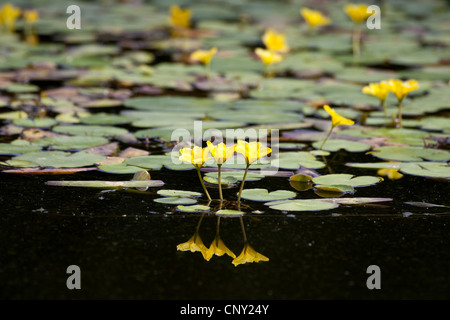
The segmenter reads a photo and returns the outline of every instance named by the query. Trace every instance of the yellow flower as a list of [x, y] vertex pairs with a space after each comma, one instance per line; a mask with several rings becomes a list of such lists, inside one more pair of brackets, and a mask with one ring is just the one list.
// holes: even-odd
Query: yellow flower
[[32, 24], [38, 20], [39, 18], [39, 14], [37, 10], [24, 10], [23, 12], [23, 16], [26, 21], [28, 24]]
[[328, 25], [331, 23], [330, 19], [326, 17], [319, 11], [313, 10], [306, 8], [301, 8], [300, 13], [305, 20], [309, 26], [314, 28], [318, 26]]
[[191, 11], [188, 9], [183, 9], [176, 5], [172, 5], [170, 8], [170, 17], [169, 19], [172, 26], [177, 27], [188, 28], [190, 27]]
[[270, 29], [267, 29], [262, 37], [262, 40], [265, 45], [267, 50], [272, 51], [283, 53], [285, 53], [289, 51], [289, 46], [287, 43], [285, 35], [281, 33], [278, 33], [272, 29], [268, 28]]
[[204, 258], [204, 259], [209, 260], [208, 257], [207, 253], [208, 249], [204, 244], [198, 232], [195, 232], [193, 236], [186, 242], [177, 245], [177, 251], [182, 251], [201, 252]]
[[363, 87], [362, 92], [368, 94], [375, 96], [382, 101], [385, 101], [390, 91], [390, 86], [388, 82], [386, 81], [382, 81], [378, 83], [371, 83], [368, 85]]
[[191, 60], [198, 61], [206, 65], [210, 63], [213, 57], [217, 52], [218, 51], [216, 47], [214, 47], [209, 50], [197, 50], [192, 53], [191, 52], [190, 58]]
[[367, 19], [367, 18], [372, 14], [367, 12], [367, 10], [368, 6], [364, 4], [347, 4], [344, 9], [348, 16], [356, 23], [361, 23]]
[[4, 5], [0, 11], [0, 20], [6, 27], [9, 31], [13, 31], [14, 29], [15, 20], [20, 16], [20, 8], [16, 7], [11, 4], [8, 3]]
[[353, 125], [354, 123], [354, 121], [350, 119], [345, 118], [339, 115], [334, 109], [329, 107], [328, 105], [324, 105], [323, 107], [331, 117], [332, 123], [332, 128], [342, 125]]
[[403, 81], [396, 79], [391, 79], [388, 81], [390, 88], [390, 89], [396, 96], [399, 101], [401, 101], [407, 96], [409, 92], [419, 89], [419, 86], [418, 81], [414, 80]]
[[266, 66], [276, 63], [278, 63], [282, 61], [282, 56], [279, 54], [275, 52], [261, 48], [256, 48], [255, 50], [255, 54], [259, 57]]
[[219, 235], [217, 235], [211, 244], [209, 248], [206, 253], [206, 257], [205, 259], [209, 261], [212, 257], [214, 254], [218, 256], [222, 256], [226, 254], [233, 258], [236, 258], [236, 255], [227, 247], [226, 246], [222, 240]]
[[390, 180], [394, 180], [401, 179], [403, 176], [403, 174], [399, 173], [399, 169], [383, 168], [384, 169], [379, 169], [377, 172], [377, 174], [383, 176], [387, 176]]
[[252, 142], [248, 143], [248, 142], [242, 140], [238, 140], [237, 145], [235, 145], [235, 152], [243, 154], [248, 165], [259, 159], [271, 153], [272, 150], [269, 148], [264, 146], [259, 142]]
[[180, 155], [179, 159], [180, 161], [184, 161], [192, 163], [198, 169], [203, 166], [204, 162], [208, 160], [209, 159], [208, 154], [209, 152], [207, 148], [203, 148], [196, 146], [193, 147], [195, 148], [184, 148], [180, 150], [181, 155]]
[[232, 263], [236, 266], [241, 264], [257, 262], [264, 261], [269, 261], [269, 258], [257, 252], [250, 246], [248, 242], [246, 242], [242, 251], [239, 256], [234, 259], [233, 259]]
[[209, 141], [207, 141], [207, 145], [211, 153], [217, 164], [222, 164], [229, 158], [233, 155], [235, 147], [234, 146], [228, 147], [222, 142], [216, 146], [215, 146]]

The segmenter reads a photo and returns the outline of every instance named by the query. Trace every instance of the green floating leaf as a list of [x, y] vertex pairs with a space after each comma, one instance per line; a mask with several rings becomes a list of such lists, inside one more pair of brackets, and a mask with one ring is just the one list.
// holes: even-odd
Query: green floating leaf
[[33, 152], [41, 150], [42, 146], [36, 145], [24, 140], [16, 140], [10, 143], [0, 143], [0, 154], [3, 155], [16, 155], [25, 153], [29, 152]]
[[329, 192], [338, 193], [353, 193], [354, 191], [354, 187], [349, 185], [316, 185], [315, 188], [320, 190]]
[[205, 212], [210, 210], [210, 207], [205, 205], [194, 205], [188, 206], [182, 205], [178, 205], [177, 208], [178, 211], [183, 212]]
[[323, 201], [311, 200], [287, 200], [285, 201], [277, 201], [266, 203], [271, 209], [279, 210], [284, 211], [315, 211], [328, 210], [336, 208], [340, 205], [337, 204]]
[[86, 136], [103, 137], [107, 137], [124, 134], [128, 133], [127, 129], [110, 126], [86, 125], [61, 125], [53, 127], [53, 132], [64, 133], [69, 134], [77, 136]]
[[380, 177], [368, 176], [361, 176], [355, 177], [351, 174], [329, 174], [313, 178], [312, 180], [315, 184], [320, 185], [343, 185], [355, 187], [367, 186], [375, 184], [381, 181]]
[[292, 176], [291, 176], [289, 180], [291, 181], [302, 182], [307, 182], [312, 180], [312, 176], [304, 174], [296, 174]]
[[159, 187], [164, 185], [163, 181], [158, 180], [138, 181], [91, 181], [88, 180], [84, 181], [47, 181], [46, 184], [52, 186], [75, 187], [99, 188], [106, 189], [133, 188]]
[[50, 146], [56, 150], [80, 150], [97, 146], [103, 145], [108, 143], [110, 141], [107, 139], [102, 137], [88, 136], [59, 136], [53, 137], [43, 138], [35, 141], [34, 143], [41, 146]]
[[197, 202], [197, 200], [192, 198], [187, 198], [175, 196], [173, 197], [166, 197], [154, 199], [155, 202], [159, 203], [177, 205], [188, 205], [193, 204]]
[[26, 93], [35, 92], [39, 91], [39, 87], [37, 85], [27, 84], [9, 84], [0, 87], [0, 90], [4, 90], [11, 93]]
[[374, 149], [371, 153], [374, 156], [385, 160], [402, 161], [421, 161], [425, 160], [436, 161], [450, 161], [450, 152], [445, 150], [436, 149], [419, 147], [406, 147], [386, 146], [382, 146]]
[[405, 165], [401, 167], [400, 172], [406, 174], [417, 176], [437, 178], [450, 179], [450, 167], [447, 163], [441, 162], [429, 162], [431, 163], [413, 164]]
[[326, 167], [323, 162], [316, 160], [315, 156], [308, 152], [301, 151], [299, 152], [283, 152], [279, 154], [279, 158], [271, 162], [273, 166], [278, 167], [282, 169], [295, 170], [301, 168], [299, 167], [304, 167], [310, 169], [318, 169]]
[[13, 122], [16, 125], [24, 127], [41, 128], [48, 128], [53, 126], [58, 123], [57, 121], [51, 118], [40, 118], [30, 119], [24, 118], [20, 118], [18, 119], [14, 119]]
[[[354, 141], [342, 139], [330, 139], [325, 142], [325, 143], [322, 148], [322, 150], [324, 150], [334, 152], [338, 151], [342, 149], [347, 151], [350, 152], [363, 152], [371, 149], [370, 145], [365, 143]], [[316, 141], [311, 145], [315, 148], [319, 149], [322, 144], [323, 141]]]
[[23, 160], [30, 161], [42, 167], [65, 168], [74, 168], [81, 167], [90, 166], [105, 160], [106, 157], [99, 155], [89, 153], [82, 151], [72, 154], [68, 152], [58, 151], [39, 151], [37, 152], [33, 152], [25, 153], [21, 155], [15, 157], [11, 160]]
[[[228, 176], [224, 177], [221, 177], [221, 183], [222, 185], [233, 184], [237, 183], [239, 180], [232, 176]], [[202, 179], [207, 182], [213, 184], [219, 184], [218, 178], [215, 178], [210, 176], [206, 176]]]
[[164, 190], [159, 190], [158, 189], [157, 194], [164, 196], [171, 197], [186, 197], [184, 198], [191, 197], [197, 197], [202, 196], [202, 194], [198, 192], [188, 191], [179, 190], [163, 189]]
[[[228, 177], [230, 177], [236, 180], [241, 181], [243, 180], [244, 172], [245, 171], [222, 171], [221, 174], [221, 178], [224, 179], [228, 179]], [[255, 172], [247, 171], [246, 181], [256, 181], [260, 180], [265, 177], [264, 176]], [[218, 172], [207, 172], [205, 175], [212, 178], [217, 179], [218, 179]]]
[[99, 171], [115, 174], [129, 174], [138, 172], [142, 170], [142, 168], [125, 164], [126, 163], [121, 163], [117, 164], [111, 164], [99, 165], [98, 167]]
[[239, 217], [244, 215], [244, 212], [236, 210], [223, 209], [218, 211], [215, 214], [219, 216], [234, 217]]
[[248, 200], [257, 201], [268, 201], [283, 200], [293, 198], [296, 196], [296, 193], [291, 191], [283, 190], [278, 190], [270, 192], [266, 189], [258, 188], [254, 188], [256, 189], [245, 189], [242, 191], [241, 198]]

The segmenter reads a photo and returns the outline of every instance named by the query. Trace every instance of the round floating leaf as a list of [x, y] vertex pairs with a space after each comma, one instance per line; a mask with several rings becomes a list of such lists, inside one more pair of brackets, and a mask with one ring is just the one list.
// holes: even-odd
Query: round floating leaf
[[55, 137], [43, 138], [35, 141], [35, 145], [36, 144], [43, 146], [50, 146], [56, 150], [80, 150], [106, 144], [109, 142], [108, 139], [102, 137], [84, 136], [57, 136]]
[[27, 84], [10, 84], [2, 86], [1, 85], [0, 89], [12, 93], [26, 93], [35, 92], [39, 91], [39, 87], [37, 85]]
[[339, 206], [338, 204], [329, 202], [313, 200], [285, 200], [283, 201], [277, 201], [266, 203], [271, 209], [279, 210], [284, 211], [315, 211], [328, 210], [336, 208]]
[[312, 180], [315, 184], [320, 185], [343, 185], [355, 187], [368, 186], [379, 182], [382, 180], [378, 177], [370, 176], [361, 176], [355, 177], [351, 174], [327, 174], [329, 175], [324, 175], [313, 178]]
[[159, 180], [137, 181], [93, 181], [83, 180], [81, 181], [49, 181], [45, 184], [55, 186], [78, 187], [97, 188], [107, 189], [130, 188], [136, 188], [159, 187], [165, 184]]
[[[221, 178], [226, 180], [229, 176], [230, 177], [236, 180], [241, 181], [243, 180], [244, 172], [245, 171], [222, 171], [221, 174]], [[247, 171], [246, 181], [257, 181], [263, 178], [264, 178], [264, 176], [255, 172]], [[206, 176], [211, 177], [215, 179], [218, 179], [218, 172], [209, 172], [205, 174]]]
[[67, 168], [74, 168], [81, 167], [90, 166], [105, 160], [106, 157], [99, 155], [89, 153], [82, 151], [72, 154], [68, 152], [58, 151], [41, 151], [37, 152], [32, 152], [23, 154], [13, 158], [13, 160], [25, 160], [33, 162], [42, 167]]
[[19, 126], [27, 127], [40, 128], [46, 128], [51, 127], [58, 123], [57, 121], [51, 118], [43, 118], [27, 119], [19, 118], [21, 119], [17, 119], [13, 120], [13, 123]]
[[257, 201], [268, 201], [283, 200], [293, 198], [296, 196], [296, 193], [291, 191], [283, 190], [278, 190], [270, 192], [266, 189], [258, 188], [254, 188], [256, 189], [245, 189], [242, 191], [241, 198], [248, 200]]
[[125, 116], [105, 113], [98, 113], [93, 115], [83, 117], [80, 119], [82, 123], [90, 125], [118, 125], [130, 123], [135, 119], [130, 117]]
[[386, 146], [382, 146], [374, 149], [371, 153], [374, 156], [385, 160], [402, 161], [421, 161], [425, 160], [436, 161], [450, 161], [450, 152], [445, 150], [436, 149], [419, 147], [406, 147]]
[[430, 163], [414, 164], [405, 165], [401, 167], [400, 172], [406, 174], [425, 177], [429, 177], [446, 179], [450, 179], [450, 167], [447, 163], [431, 162]]
[[215, 214], [219, 216], [230, 217], [239, 217], [244, 215], [244, 212], [236, 210], [223, 209], [218, 211]]
[[65, 133], [73, 135], [84, 136], [107, 137], [124, 134], [129, 133], [126, 129], [110, 126], [85, 125], [62, 125], [53, 127], [53, 131], [61, 133]]
[[348, 185], [317, 185], [314, 187], [320, 190], [335, 193], [352, 193], [354, 192], [354, 188], [352, 186]]
[[[222, 185], [233, 184], [237, 183], [239, 180], [232, 176], [228, 176], [224, 177], [221, 177], [221, 183]], [[202, 179], [207, 182], [213, 184], [219, 184], [218, 178], [210, 177], [211, 176], [206, 176]]]
[[177, 190], [165, 189], [163, 190], [159, 190], [158, 189], [157, 194], [168, 197], [197, 197], [202, 196], [202, 194], [198, 192], [189, 191]]
[[119, 163], [117, 164], [111, 164], [99, 165], [98, 167], [99, 171], [115, 174], [130, 174], [138, 172], [142, 170], [142, 168], [134, 166], [131, 166], [123, 163]]
[[308, 182], [312, 180], [312, 177], [310, 175], [302, 174], [298, 174], [291, 176], [289, 180], [291, 181], [302, 182]]
[[17, 140], [10, 143], [0, 143], [0, 154], [3, 155], [14, 155], [21, 154], [29, 152], [35, 152], [41, 150], [42, 146], [36, 145], [24, 140]]
[[155, 202], [160, 203], [166, 204], [181, 205], [188, 205], [193, 204], [197, 202], [197, 200], [192, 198], [186, 198], [180, 197], [174, 196], [176, 197], [167, 197], [154, 199]]
[[[334, 152], [338, 151], [342, 149], [347, 151], [350, 152], [363, 152], [371, 149], [370, 145], [365, 143], [354, 141], [342, 139], [330, 139], [325, 142], [325, 143], [322, 148], [324, 150]], [[313, 147], [319, 149], [322, 144], [323, 141], [317, 141], [312, 144]]]
[[194, 205], [188, 206], [182, 205], [178, 205], [177, 208], [178, 211], [183, 212], [202, 212], [209, 211], [210, 209], [210, 207], [205, 205]]

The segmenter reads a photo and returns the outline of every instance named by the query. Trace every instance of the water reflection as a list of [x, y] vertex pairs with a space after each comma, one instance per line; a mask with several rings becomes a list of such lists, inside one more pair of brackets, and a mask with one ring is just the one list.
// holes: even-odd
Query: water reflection
[[233, 258], [232, 262], [235, 267], [242, 264], [265, 261], [269, 261], [269, 258], [258, 252], [251, 246], [246, 235], [245, 228], [242, 215], [239, 217], [243, 240], [243, 248], [241, 252], [237, 257], [226, 245], [220, 236], [220, 225], [221, 217], [217, 216], [216, 234], [208, 249], [204, 244], [199, 233], [201, 225], [206, 213], [202, 213], [193, 235], [191, 237], [188, 241], [177, 245], [177, 250], [181, 251], [200, 252], [205, 260], [209, 261], [214, 255], [219, 256], [227, 255]]

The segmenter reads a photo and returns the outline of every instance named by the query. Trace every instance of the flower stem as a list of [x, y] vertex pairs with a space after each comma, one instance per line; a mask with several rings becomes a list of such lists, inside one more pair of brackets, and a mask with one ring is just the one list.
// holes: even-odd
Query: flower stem
[[322, 149], [325, 143], [328, 139], [331, 134], [333, 129], [334, 129], [334, 126], [332, 126], [329, 132], [328, 133], [328, 134], [322, 143], [319, 149], [319, 150], [323, 150]]
[[196, 167], [196, 168], [198, 175], [199, 178], [205, 193], [208, 198], [209, 202], [210, 201], [212, 200], [207, 190], [206, 186], [205, 186], [200, 172], [200, 168], [198, 167]]
[[399, 128], [402, 128], [402, 111], [401, 106], [402, 108], [402, 103], [403, 99], [400, 99], [398, 103], [398, 114]]
[[388, 121], [388, 118], [385, 104], [385, 100], [380, 100], [381, 102], [381, 106], [384, 112], [385, 120]]
[[206, 77], [207, 75], [209, 89], [212, 89], [212, 87], [211, 72], [210, 63], [209, 63], [205, 64]]
[[360, 48], [361, 30], [361, 24], [357, 23], [359, 24], [355, 24], [353, 30], [353, 42], [352, 40], [353, 54], [354, 58], [358, 58], [360, 55]]
[[243, 234], [244, 243], [247, 243], [247, 238], [244, 225], [242, 215], [240, 218], [241, 229]]
[[218, 164], [218, 179], [219, 189], [220, 201], [223, 201], [222, 187], [221, 180], [221, 168], [222, 164]]
[[241, 195], [244, 185], [246, 177], [250, 164], [248, 162], [244, 173], [244, 174], [242, 182], [240, 188], [238, 198], [238, 203], [240, 203]]

